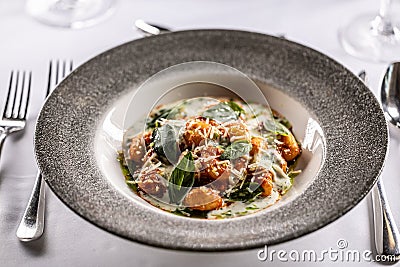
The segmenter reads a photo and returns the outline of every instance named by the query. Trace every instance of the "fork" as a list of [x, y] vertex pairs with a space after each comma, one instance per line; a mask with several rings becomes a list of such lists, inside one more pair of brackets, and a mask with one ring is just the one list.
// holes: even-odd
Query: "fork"
[[[44, 229], [45, 194], [44, 182], [40, 171], [38, 171], [32, 192], [26, 208], [16, 232], [16, 236], [22, 241], [26, 242], [36, 240], [42, 236]], [[48, 80], [46, 94], [46, 98], [63, 78], [73, 70], [73, 60], [68, 61], [64, 60], [60, 63], [60, 60], [50, 61], [49, 66]]]
[[28, 110], [31, 87], [32, 73], [24, 71], [23, 72], [17, 71], [12, 71], [10, 75], [9, 87], [3, 112], [2, 117], [0, 121], [0, 158], [4, 142], [7, 136], [11, 134], [16, 132], [21, 131], [25, 128]]

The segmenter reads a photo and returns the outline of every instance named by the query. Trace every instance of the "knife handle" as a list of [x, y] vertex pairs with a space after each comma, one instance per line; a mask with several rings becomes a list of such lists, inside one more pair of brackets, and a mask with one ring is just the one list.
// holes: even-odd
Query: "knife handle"
[[400, 250], [399, 246], [400, 236], [398, 229], [394, 220], [387, 200], [385, 191], [384, 186], [380, 177], [372, 190], [372, 199], [374, 215], [375, 244], [378, 255], [395, 255], [397, 260], [399, 259], [400, 255]]

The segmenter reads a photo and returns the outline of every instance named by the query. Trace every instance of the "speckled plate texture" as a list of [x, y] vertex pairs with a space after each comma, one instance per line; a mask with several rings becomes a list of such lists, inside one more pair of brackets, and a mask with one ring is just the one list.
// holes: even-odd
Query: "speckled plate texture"
[[[245, 249], [287, 241], [319, 229], [343, 215], [364, 198], [374, 184], [382, 169], [387, 152], [388, 138], [387, 127], [383, 114], [375, 97], [358, 78], [340, 64], [322, 54], [304, 46], [282, 39], [257, 33], [223, 30], [197, 30], [176, 32], [132, 41], [107, 51], [84, 64], [63, 81], [48, 99], [41, 112], [36, 126], [35, 143], [37, 161], [47, 183], [60, 199], [75, 212], [92, 223], [110, 232], [128, 239], [158, 247], [187, 250], [218, 251]], [[205, 220], [185, 218], [139, 205], [128, 199], [110, 184], [99, 169], [94, 156], [94, 135], [103, 114], [116, 99], [157, 72], [172, 65], [193, 60], [200, 60], [220, 62], [236, 68], [249, 75], [274, 86], [298, 101], [319, 121], [326, 138], [326, 156], [322, 168], [307, 189], [294, 200], [276, 209], [238, 218], [221, 220]]]

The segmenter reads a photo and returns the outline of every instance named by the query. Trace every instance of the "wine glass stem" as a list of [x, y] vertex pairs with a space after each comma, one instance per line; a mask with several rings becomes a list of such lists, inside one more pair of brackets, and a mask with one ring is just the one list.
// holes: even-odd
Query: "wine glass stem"
[[372, 23], [372, 30], [376, 35], [391, 36], [395, 35], [395, 31], [393, 26], [392, 23], [390, 15], [390, 11], [392, 4], [393, 0], [381, 0], [380, 5], [379, 15], [376, 17]]

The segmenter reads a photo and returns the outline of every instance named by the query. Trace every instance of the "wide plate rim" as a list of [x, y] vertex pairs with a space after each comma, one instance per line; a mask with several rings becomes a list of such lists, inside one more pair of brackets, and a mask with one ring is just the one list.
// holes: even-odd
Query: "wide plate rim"
[[[118, 233], [114, 230], [106, 227], [88, 218], [71, 206], [71, 204], [58, 193], [49, 179], [44, 176], [46, 182], [59, 199], [77, 214], [89, 222], [94, 224], [102, 229], [117, 235], [140, 243], [158, 247], [169, 248], [183, 250], [188, 250], [219, 251], [227, 251], [253, 248], [262, 246], [265, 243], [261, 242], [251, 244], [247, 244], [244, 246], [240, 244], [230, 245], [226, 247], [204, 247], [170, 246], [156, 242], [150, 242], [125, 236]], [[386, 126], [383, 138], [387, 140], [384, 145], [385, 154], [380, 168], [374, 178], [367, 191], [360, 195], [353, 205], [344, 210], [342, 210], [340, 214], [333, 215], [318, 225], [315, 225], [304, 232], [297, 235], [287, 236], [283, 238], [268, 242], [268, 244], [274, 244], [284, 242], [307, 234], [315, 231], [329, 224], [339, 218], [357, 205], [369, 192], [377, 180], [382, 171], [388, 152], [388, 131], [386, 121], [385, 122]], [[196, 32], [205, 34], [208, 32], [227, 32], [232, 33], [247, 34], [255, 36], [258, 35], [264, 38], [280, 39], [280, 38], [259, 33], [233, 30], [223, 30], [213, 29], [211, 30], [194, 30], [169, 33], [166, 35], [176, 35]], [[313, 49], [297, 43], [286, 40], [281, 40], [284, 42], [288, 42], [292, 45], [300, 47], [324, 57], [333, 64], [345, 71], [349, 74], [354, 76], [348, 69], [333, 59]], [[147, 39], [139, 39], [128, 42], [106, 51], [85, 63], [85, 65], [95, 60], [99, 57], [104, 57], [110, 54], [117, 49], [120, 49], [133, 43], [138, 42], [146, 42], [151, 38], [156, 39], [160, 37], [154, 36]], [[35, 155], [40, 169], [43, 166], [36, 146], [38, 129], [40, 126], [40, 121], [42, 119], [42, 112], [46, 107], [46, 103], [42, 108], [35, 129], [35, 135], [34, 139], [35, 145]], [[377, 100], [373, 94], [367, 88], [363, 83], [362, 86], [366, 92], [368, 94]], [[384, 120], [382, 111], [380, 115]], [[46, 101], [51, 98], [51, 94]], [[66, 83], [64, 81], [60, 86]]]

